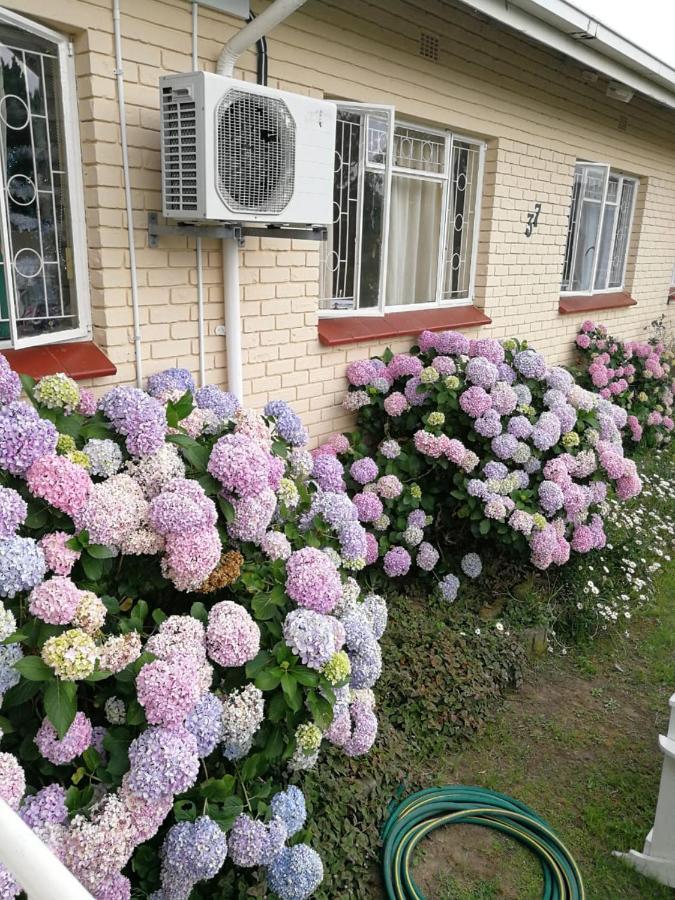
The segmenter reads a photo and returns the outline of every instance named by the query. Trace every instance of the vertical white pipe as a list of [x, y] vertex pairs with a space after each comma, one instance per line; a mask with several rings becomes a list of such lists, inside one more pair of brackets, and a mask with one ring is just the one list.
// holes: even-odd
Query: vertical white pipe
[[[205, 359], [205, 325], [203, 271], [202, 244], [202, 238], [197, 236], [195, 249], [196, 253], [197, 288], [198, 328], [199, 381], [200, 386], [204, 386], [206, 382]], [[198, 28], [199, 6], [197, 2], [193, 0], [192, 5], [192, 71], [197, 71], [199, 65], [198, 60]]]
[[0, 798], [0, 861], [10, 872], [31, 900], [54, 900], [60, 898], [71, 900], [93, 900], [92, 896], [11, 808]]
[[123, 170], [129, 253], [133, 326], [133, 337], [137, 387], [142, 387], [142, 357], [141, 336], [135, 244], [133, 222], [133, 213], [129, 167], [124, 83], [121, 42], [120, 0], [113, 0], [113, 13], [115, 60], [115, 73], [117, 86]]
[[241, 319], [239, 265], [239, 253], [237, 241], [233, 239], [224, 239], [222, 243], [222, 255], [226, 340], [228, 389], [242, 404], [244, 399], [243, 384], [243, 369], [241, 339]]
[[[243, 403], [243, 386], [239, 265], [238, 246], [236, 241], [232, 239], [222, 241], [222, 255], [227, 361], [228, 389]], [[257, 17], [246, 25], [225, 44], [217, 61], [216, 70], [217, 74], [228, 77], [233, 77], [235, 63], [242, 53], [306, 2], [306, 0], [274, 0], [271, 4]]]

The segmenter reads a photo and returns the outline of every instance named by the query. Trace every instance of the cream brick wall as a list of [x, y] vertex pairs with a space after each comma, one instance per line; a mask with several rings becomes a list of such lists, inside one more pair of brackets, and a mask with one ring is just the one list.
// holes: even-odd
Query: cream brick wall
[[[486, 334], [527, 337], [553, 360], [565, 361], [581, 316], [559, 316], [558, 296], [575, 159], [601, 160], [641, 178], [625, 286], [639, 302], [634, 308], [596, 313], [618, 336], [637, 337], [663, 311], [675, 253], [675, 114], [642, 98], [625, 105], [605, 97], [606, 82], [585, 83], [578, 65], [440, 0], [312, 0], [268, 38], [270, 85], [307, 94], [395, 105], [400, 113], [488, 140], [476, 280], [476, 301], [493, 320]], [[147, 247], [146, 213], [160, 209], [158, 82], [160, 74], [190, 70], [191, 8], [185, 0], [122, 0], [123, 50], [145, 375], [171, 364], [197, 369], [196, 277], [193, 245], [186, 237], [164, 238], [156, 249]], [[111, 0], [13, 0], [10, 7], [73, 36], [76, 51], [94, 337], [119, 368], [114, 382], [134, 380], [128, 253], [114, 71]], [[351, 424], [340, 408], [347, 362], [383, 350], [384, 343], [366, 343], [331, 349], [320, 346], [316, 335], [319, 253], [312, 242], [249, 238], [241, 254], [245, 398], [254, 408], [277, 396], [293, 402], [316, 438]], [[226, 386], [224, 339], [214, 333], [223, 320], [220, 243], [203, 241], [206, 324], [206, 357], [209, 381]], [[204, 8], [200, 12], [200, 64], [211, 71], [222, 45], [242, 23]], [[417, 55], [420, 28], [439, 35], [441, 59], [436, 64]], [[529, 239], [523, 234], [528, 214], [536, 201], [543, 204], [538, 227]], [[242, 57], [238, 75], [254, 81], [255, 57], [251, 51]], [[394, 343], [394, 350], [408, 347], [409, 338]], [[252, 0], [258, 13], [264, 0]]]

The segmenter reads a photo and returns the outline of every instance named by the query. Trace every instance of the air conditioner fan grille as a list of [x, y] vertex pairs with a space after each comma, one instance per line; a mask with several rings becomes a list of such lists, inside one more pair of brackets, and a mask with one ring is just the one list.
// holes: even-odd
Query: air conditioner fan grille
[[234, 212], [246, 212], [278, 214], [284, 210], [293, 196], [295, 169], [295, 121], [283, 100], [234, 89], [226, 93], [216, 107], [217, 142], [216, 185], [218, 193], [227, 207]]

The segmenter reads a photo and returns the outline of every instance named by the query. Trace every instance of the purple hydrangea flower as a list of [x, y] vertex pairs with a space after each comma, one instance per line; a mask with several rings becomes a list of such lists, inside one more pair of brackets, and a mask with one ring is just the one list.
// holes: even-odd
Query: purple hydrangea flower
[[99, 402], [99, 408], [112, 423], [116, 431], [125, 436], [127, 449], [132, 456], [143, 457], [153, 454], [164, 446], [167, 429], [166, 413], [162, 403], [139, 389], [128, 386], [122, 386], [111, 389]]
[[25, 521], [28, 510], [26, 503], [17, 491], [11, 488], [0, 487], [0, 539], [11, 537]]
[[531, 435], [533, 431], [533, 426], [528, 418], [522, 414], [509, 419], [507, 426], [507, 432], [515, 437], [519, 440], [527, 440]]
[[195, 400], [197, 404], [198, 408], [212, 410], [220, 420], [225, 421], [232, 419], [235, 413], [240, 407], [239, 401], [234, 394], [224, 391], [220, 388], [214, 385], [208, 385], [198, 389], [195, 395]]
[[472, 386], [463, 392], [460, 396], [459, 404], [463, 411], [473, 418], [477, 418], [481, 416], [491, 409], [492, 401], [486, 391], [481, 386]]
[[171, 795], [180, 794], [187, 790], [195, 783], [199, 770], [199, 758], [196, 738], [184, 728], [149, 727], [131, 742], [129, 749], [130, 770], [127, 777], [127, 784], [133, 793], [147, 800], [153, 801]]
[[459, 580], [454, 574], [446, 574], [439, 584], [439, 588], [442, 598], [448, 602], [452, 602], [456, 599], [460, 584]]
[[337, 652], [342, 648], [345, 640], [344, 626], [335, 618], [303, 607], [289, 612], [283, 624], [283, 636], [286, 643], [301, 659], [304, 665], [318, 670]]
[[343, 476], [344, 470], [342, 463], [334, 456], [326, 454], [320, 454], [314, 457], [312, 476], [320, 488], [324, 491], [337, 493], [344, 492], [346, 488]]
[[0, 406], [6, 405], [18, 400], [21, 393], [21, 383], [18, 374], [13, 371], [4, 355], [0, 353]]
[[501, 434], [492, 439], [491, 448], [494, 454], [500, 459], [510, 459], [515, 451], [518, 444], [517, 437], [507, 433], [508, 434]]
[[496, 366], [482, 356], [477, 356], [469, 360], [467, 364], [465, 373], [467, 378], [471, 383], [485, 388], [494, 386], [498, 379], [498, 371]]
[[480, 558], [477, 553], [469, 552], [461, 559], [461, 567], [464, 574], [473, 579], [477, 578], [482, 573], [482, 563]]
[[538, 493], [539, 503], [546, 514], [550, 516], [562, 508], [564, 501], [564, 497], [562, 489], [554, 481], [544, 480], [539, 484]]
[[406, 549], [402, 547], [392, 547], [384, 556], [384, 570], [388, 577], [399, 577], [405, 575], [409, 571], [411, 564], [411, 559], [410, 555]]
[[395, 459], [401, 454], [401, 448], [398, 442], [392, 439], [388, 439], [381, 443], [379, 449], [381, 454], [388, 459]]
[[546, 362], [543, 356], [532, 349], [526, 349], [515, 354], [513, 362], [514, 367], [526, 378], [538, 380], [542, 379], [545, 375], [547, 371], [547, 367]]
[[34, 795], [25, 797], [19, 810], [20, 816], [26, 824], [33, 829], [46, 824], [60, 824], [65, 822], [68, 817], [68, 812], [65, 801], [66, 797], [64, 788], [58, 784], [51, 784], [41, 789]]
[[407, 525], [422, 528], [426, 527], [426, 513], [422, 510], [418, 509], [410, 512], [407, 518]]
[[308, 433], [297, 413], [283, 400], [275, 400], [267, 403], [264, 409], [264, 414], [275, 418], [277, 431], [280, 437], [292, 446], [304, 446], [309, 438]]
[[481, 416], [477, 418], [474, 423], [474, 427], [477, 433], [486, 438], [493, 438], [500, 434], [502, 429], [501, 419], [498, 413], [494, 409], [489, 409]]
[[41, 418], [33, 406], [21, 401], [13, 401], [0, 409], [0, 468], [8, 471], [14, 475], [23, 475], [34, 462], [42, 457], [54, 454], [59, 434], [52, 422]]
[[352, 463], [350, 467], [350, 473], [353, 479], [360, 484], [364, 485], [376, 479], [378, 475], [378, 466], [372, 458], [365, 457]]
[[509, 470], [505, 464], [497, 461], [489, 461], [483, 468], [483, 473], [486, 478], [500, 480], [506, 478]]
[[178, 822], [168, 832], [161, 849], [162, 863], [161, 879], [164, 886], [168, 887], [177, 882], [190, 887], [198, 882], [211, 879], [220, 871], [227, 853], [227, 841], [224, 833], [217, 823], [208, 816], [201, 816], [193, 822], [185, 821]]
[[484, 357], [494, 365], [498, 365], [504, 361], [505, 357], [505, 352], [503, 347], [498, 340], [490, 338], [478, 338], [470, 341], [469, 352], [469, 357]]
[[349, 654], [351, 666], [350, 683], [351, 690], [368, 689], [373, 687], [381, 675], [382, 669], [382, 657], [379, 645], [375, 642], [364, 652], [353, 652]]
[[404, 390], [405, 397], [411, 406], [422, 406], [430, 396], [429, 390], [420, 390], [422, 383], [419, 376], [414, 376], [407, 381]]
[[543, 412], [539, 417], [535, 425], [532, 436], [532, 440], [537, 449], [542, 450], [547, 450], [554, 446], [560, 438], [561, 434], [561, 430], [560, 421], [553, 412]]
[[170, 394], [174, 392], [179, 392], [183, 394], [186, 392], [194, 393], [195, 389], [195, 383], [192, 375], [187, 369], [173, 367], [153, 374], [148, 378], [147, 385], [147, 391], [152, 397], [163, 400]]
[[352, 501], [358, 512], [359, 521], [364, 522], [375, 522], [383, 513], [383, 504], [379, 497], [372, 491], [359, 493], [354, 495]]
[[424, 540], [419, 546], [416, 558], [416, 562], [419, 568], [428, 572], [433, 570], [439, 559], [439, 552], [429, 543]]

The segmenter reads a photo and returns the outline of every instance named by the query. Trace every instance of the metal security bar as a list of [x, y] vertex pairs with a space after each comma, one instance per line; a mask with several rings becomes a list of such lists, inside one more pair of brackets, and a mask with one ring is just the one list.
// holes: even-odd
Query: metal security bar
[[[334, 217], [322, 261], [321, 315], [338, 315], [346, 310], [366, 315], [392, 310], [432, 308], [440, 304], [453, 305], [470, 300], [473, 290], [478, 235], [480, 198], [485, 144], [474, 139], [454, 136], [447, 131], [393, 120], [393, 109], [381, 109], [359, 104], [338, 104], [334, 189]], [[406, 270], [400, 251], [405, 244], [425, 250], [414, 277], [415, 296], [401, 297], [401, 270], [409, 278], [413, 259]], [[412, 204], [421, 209], [421, 219], [405, 218], [405, 211]]]
[[629, 242], [638, 183], [636, 179], [611, 171], [607, 164], [585, 163], [576, 165], [561, 288], [562, 292], [568, 294], [587, 294], [620, 289], [624, 282]]
[[[84, 209], [74, 92], [72, 49], [66, 38], [12, 12], [0, 8], [0, 207], [1, 245], [0, 264], [3, 276], [0, 280], [0, 345], [25, 346], [86, 334], [89, 321], [78, 311], [78, 298], [88, 310], [84, 227]], [[73, 197], [77, 198], [78, 217], [72, 217]]]

